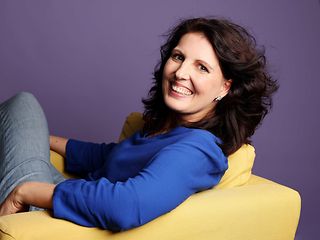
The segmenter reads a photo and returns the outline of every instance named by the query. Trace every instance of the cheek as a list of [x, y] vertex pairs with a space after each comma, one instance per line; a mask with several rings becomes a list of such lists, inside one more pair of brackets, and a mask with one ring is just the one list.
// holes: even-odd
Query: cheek
[[212, 96], [214, 99], [214, 97], [220, 90], [220, 86], [217, 82], [212, 79], [198, 79], [197, 84], [194, 85], [195, 88], [197, 93], [204, 96]]
[[175, 72], [177, 69], [177, 64], [172, 61], [169, 59], [166, 63], [164, 67], [163, 73], [163, 77], [172, 77], [172, 76]]
[[168, 60], [164, 66], [163, 72], [163, 76], [167, 75], [169, 67], [169, 63]]
[[205, 78], [200, 76], [200, 78], [198, 75], [196, 83], [195, 81], [194, 84], [195, 89], [196, 87], [197, 92], [202, 93], [208, 92], [213, 90], [215, 88], [214, 85], [213, 81], [211, 79]]

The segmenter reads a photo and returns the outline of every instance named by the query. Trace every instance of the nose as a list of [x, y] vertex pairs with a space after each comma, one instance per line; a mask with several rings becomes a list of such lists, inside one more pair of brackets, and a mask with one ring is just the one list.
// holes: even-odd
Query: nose
[[175, 73], [176, 79], [185, 80], [189, 80], [190, 78], [190, 72], [191, 70], [189, 64], [184, 61], [178, 68]]

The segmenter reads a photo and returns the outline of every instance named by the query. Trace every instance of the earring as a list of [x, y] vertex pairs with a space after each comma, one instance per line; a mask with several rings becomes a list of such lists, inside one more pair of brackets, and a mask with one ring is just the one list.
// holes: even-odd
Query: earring
[[221, 96], [219, 96], [215, 98], [214, 101], [218, 102], [219, 101], [224, 97]]

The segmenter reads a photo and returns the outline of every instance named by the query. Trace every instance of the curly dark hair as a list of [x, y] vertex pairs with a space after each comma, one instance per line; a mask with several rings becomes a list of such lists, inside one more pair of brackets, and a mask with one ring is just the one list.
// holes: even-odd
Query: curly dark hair
[[278, 84], [270, 75], [267, 71], [265, 53], [264, 48], [258, 48], [254, 37], [248, 33], [246, 29], [226, 19], [208, 18], [195, 18], [181, 21], [178, 25], [169, 31], [165, 36], [167, 36], [167, 42], [161, 46], [161, 60], [155, 68], [154, 75], [154, 83], [150, 90], [147, 98], [142, 100], [145, 108], [143, 116], [145, 122], [143, 130], [144, 132], [152, 135], [169, 130], [179, 125], [173, 112], [168, 108], [164, 102], [162, 90], [162, 82], [164, 66], [171, 55], [172, 50], [177, 46], [182, 36], [188, 33], [202, 33], [211, 44], [218, 58], [223, 75], [225, 79], [232, 79], [232, 84], [228, 94], [217, 103], [215, 109], [203, 119], [197, 122], [188, 123], [182, 124], [187, 127], [204, 129], [210, 131], [222, 140], [220, 147], [227, 156], [233, 153], [237, 150], [244, 144], [251, 143], [250, 138], [254, 133], [257, 128], [272, 106], [272, 95], [278, 88]]

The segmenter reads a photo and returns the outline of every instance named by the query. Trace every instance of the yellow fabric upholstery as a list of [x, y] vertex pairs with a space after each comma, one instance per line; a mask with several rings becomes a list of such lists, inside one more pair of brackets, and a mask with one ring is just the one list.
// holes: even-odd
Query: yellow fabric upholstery
[[[0, 217], [0, 240], [26, 239], [31, 240], [57, 240], [75, 239], [80, 240], [94, 239], [98, 240], [103, 239], [120, 240], [135, 239], [144, 240], [159, 239], [186, 240], [190, 239], [205, 240], [213, 239], [230, 240], [293, 240], [299, 219], [301, 202], [299, 194], [294, 190], [271, 181], [251, 174], [251, 170], [254, 157], [254, 150], [252, 146], [245, 145], [236, 153], [229, 157], [229, 168], [219, 185], [212, 189], [192, 195], [182, 204], [172, 211], [143, 226], [127, 231], [119, 233], [112, 233], [108, 231], [95, 228], [86, 228], [64, 220], [55, 219], [50, 216], [50, 212], [46, 211], [22, 213]], [[141, 115], [134, 113], [128, 117], [120, 137], [120, 141], [142, 126]], [[63, 172], [63, 158], [51, 151], [51, 160], [59, 170]]]
[[252, 145], [243, 145], [242, 147], [233, 154], [228, 157], [228, 168], [218, 185], [214, 187], [217, 188], [227, 188], [239, 186], [246, 184], [250, 178], [253, 165], [255, 157], [255, 151]]
[[244, 186], [225, 189], [214, 189], [199, 193], [192, 196], [180, 206], [171, 212], [162, 216], [147, 224], [138, 228], [119, 233], [113, 233], [100, 229], [83, 227], [66, 221], [52, 218], [47, 211], [39, 212], [22, 213], [6, 216], [0, 218], [0, 240], [18, 240], [66, 240], [70, 239], [85, 240], [91, 239], [98, 240], [130, 240], [134, 239], [145, 240], [169, 239], [176, 240], [186, 240], [190, 239], [201, 240], [210, 240], [214, 239], [223, 240], [293, 240], [297, 226], [300, 210], [300, 197], [296, 191], [259, 177], [252, 175], [248, 183]]

